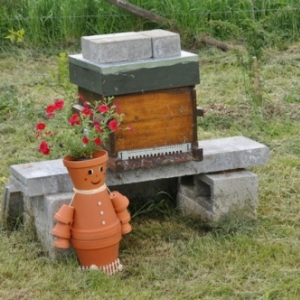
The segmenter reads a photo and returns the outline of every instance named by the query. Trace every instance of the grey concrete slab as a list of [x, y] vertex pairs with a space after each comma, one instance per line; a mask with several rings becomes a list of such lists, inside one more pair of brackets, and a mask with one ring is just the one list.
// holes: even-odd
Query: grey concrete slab
[[106, 64], [97, 64], [83, 58], [81, 54], [69, 56], [70, 81], [78, 86], [86, 89], [97, 94], [110, 96], [127, 94], [173, 88], [187, 86], [193, 86], [200, 83], [199, 64], [199, 59], [198, 55], [182, 51], [180, 56], [176, 57], [157, 59], [153, 58], [135, 62], [122, 62]]
[[93, 63], [86, 59], [80, 54], [69, 55], [69, 62], [87, 69], [96, 71], [101, 74], [115, 74], [125, 72], [133, 71], [141, 69], [149, 69], [163, 67], [171, 66], [175, 65], [179, 63], [184, 63], [195, 62], [199, 63], [199, 55], [185, 51], [181, 51], [180, 55], [178, 57], [158, 58], [153, 58], [145, 59], [141, 61], [119, 62], [103, 64], [105, 63]]
[[[203, 148], [203, 161], [197, 162], [196, 161], [170, 165], [161, 166], [156, 168], [131, 170], [119, 173], [107, 172], [107, 186], [112, 187], [127, 184], [151, 181], [166, 178], [170, 178], [229, 170], [251, 167], [268, 163], [269, 156], [269, 149], [265, 145], [242, 136], [232, 137], [208, 140], [198, 142], [200, 148]], [[26, 164], [12, 165], [10, 169], [11, 174], [15, 181], [18, 182], [22, 193], [29, 196], [36, 196], [48, 194], [63, 193], [72, 191], [72, 184], [69, 178], [67, 171], [63, 165], [61, 159], [38, 162], [34, 162]]]

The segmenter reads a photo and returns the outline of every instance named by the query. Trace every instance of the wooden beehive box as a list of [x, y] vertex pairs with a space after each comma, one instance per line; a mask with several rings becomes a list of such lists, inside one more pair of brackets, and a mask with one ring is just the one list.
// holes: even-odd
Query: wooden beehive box
[[[114, 102], [125, 115], [122, 125], [111, 137], [109, 144], [105, 146], [110, 155], [109, 166], [112, 170], [123, 170], [148, 167], [185, 161], [202, 159], [202, 149], [198, 149], [197, 134], [197, 120], [196, 97], [194, 87], [200, 82], [199, 69], [199, 59], [198, 55], [178, 50], [177, 36], [170, 34], [174, 48], [177, 52], [176, 56], [158, 58], [154, 57], [131, 61], [125, 61], [105, 63], [94, 62], [84, 58], [82, 54], [70, 55], [69, 60], [70, 76], [71, 82], [77, 85], [79, 93], [88, 101], [99, 100], [103, 96], [114, 96]], [[126, 44], [127, 33], [117, 36]], [[154, 40], [162, 32], [158, 31], [150, 34]], [[164, 38], [153, 41], [152, 46], [156, 43], [163, 43]], [[87, 48], [87, 53], [91, 55], [92, 48]], [[100, 35], [99, 44], [104, 40]], [[109, 46], [113, 46], [114, 39]], [[94, 44], [94, 38], [90, 39]]]
[[[122, 169], [133, 169], [139, 167], [153, 167], [161, 164], [172, 163], [191, 160], [202, 160], [202, 150], [197, 148], [196, 96], [194, 87], [190, 86], [147, 92], [122, 95], [118, 95], [114, 97], [114, 102], [125, 115], [123, 122], [120, 127], [115, 133], [111, 135], [110, 142], [106, 146], [110, 156], [110, 168], [116, 170], [118, 167]], [[150, 149], [150, 151], [144, 152], [144, 156], [137, 159], [127, 159], [123, 160], [119, 153], [140, 149]], [[83, 95], [86, 100], [91, 101], [101, 99], [101, 95], [89, 91], [79, 87], [79, 93]], [[173, 153], [171, 145], [191, 145], [191, 150], [184, 153]], [[164, 155], [156, 156], [151, 156], [151, 149], [165, 147], [166, 150]]]

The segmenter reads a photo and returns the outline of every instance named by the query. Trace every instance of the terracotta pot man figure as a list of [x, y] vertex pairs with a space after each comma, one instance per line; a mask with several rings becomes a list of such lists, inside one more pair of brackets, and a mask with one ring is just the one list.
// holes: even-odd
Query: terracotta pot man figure
[[[108, 155], [106, 151], [100, 150], [94, 159], [80, 161], [74, 161], [69, 157], [65, 157], [63, 161], [69, 172], [74, 186], [74, 195], [72, 201], [72, 206], [65, 205], [55, 214], [55, 219], [58, 221], [51, 233], [57, 237], [55, 242], [55, 246], [61, 248], [68, 248], [70, 245], [68, 241], [70, 239], [72, 246], [74, 247], [80, 263], [84, 269], [94, 269], [98, 268], [109, 274], [113, 274], [122, 268], [118, 257], [119, 251], [119, 246], [122, 234], [126, 234], [131, 231], [130, 220], [130, 216], [127, 210], [129, 204], [129, 200], [118, 192], [110, 192], [105, 184], [106, 166]], [[71, 212], [71, 217], [65, 219], [61, 218], [61, 210], [66, 209], [67, 206]], [[65, 230], [60, 229], [64, 225]]]

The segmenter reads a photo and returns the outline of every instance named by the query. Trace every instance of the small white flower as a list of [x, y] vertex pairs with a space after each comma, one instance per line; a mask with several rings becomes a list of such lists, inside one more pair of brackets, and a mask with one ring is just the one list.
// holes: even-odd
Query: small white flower
[[92, 264], [89, 269], [92, 270], [98, 270], [99, 268], [94, 264]]
[[119, 264], [118, 269], [119, 273], [121, 271], [123, 271], [123, 265], [121, 264]]

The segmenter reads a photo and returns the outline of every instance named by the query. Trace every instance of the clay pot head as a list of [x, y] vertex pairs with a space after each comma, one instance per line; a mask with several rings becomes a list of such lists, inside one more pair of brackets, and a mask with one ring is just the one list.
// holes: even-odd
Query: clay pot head
[[108, 156], [107, 152], [104, 150], [99, 150], [94, 156], [94, 158], [80, 161], [77, 161], [68, 156], [63, 159], [63, 163], [67, 168], [74, 186], [76, 189], [83, 190], [91, 190], [96, 189], [100, 187], [105, 184], [105, 180]]

